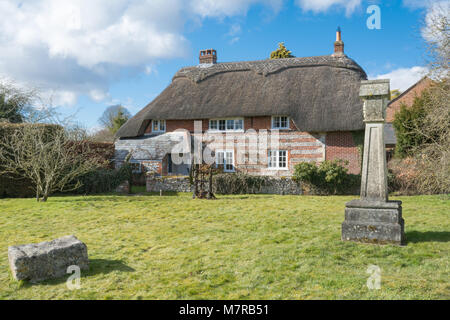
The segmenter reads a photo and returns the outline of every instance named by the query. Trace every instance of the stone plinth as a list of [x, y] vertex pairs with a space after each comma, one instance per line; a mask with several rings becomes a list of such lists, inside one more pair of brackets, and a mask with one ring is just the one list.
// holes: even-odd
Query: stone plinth
[[390, 93], [389, 80], [375, 80], [373, 81], [361, 81], [360, 95], [364, 102], [363, 110], [365, 126], [365, 135], [360, 199], [351, 201], [346, 204], [345, 215], [345, 220], [342, 225], [342, 240], [382, 244], [394, 244], [401, 245], [405, 244], [404, 225], [402, 214], [401, 201], [388, 201], [387, 171], [384, 132], [386, 109]]
[[405, 243], [404, 230], [404, 221], [402, 217], [402, 210], [401, 201], [389, 201], [383, 202], [359, 200], [354, 200], [346, 203], [345, 216], [345, 220], [342, 225], [342, 239], [348, 241], [356, 241], [379, 244], [391, 244], [402, 245]]
[[89, 270], [88, 261], [87, 246], [74, 236], [67, 236], [48, 242], [44, 242], [37, 244], [29, 244], [18, 246], [9, 246], [8, 251], [9, 262], [13, 277], [17, 280], [28, 280], [31, 282], [36, 282], [68, 276], [67, 271], [68, 266], [77, 265], [82, 270]]

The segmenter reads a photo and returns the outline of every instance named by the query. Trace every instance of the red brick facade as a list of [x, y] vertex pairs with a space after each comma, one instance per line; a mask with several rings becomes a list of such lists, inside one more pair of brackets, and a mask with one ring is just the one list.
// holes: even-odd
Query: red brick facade
[[407, 106], [412, 106], [415, 98], [421, 95], [424, 90], [428, 88], [432, 85], [433, 81], [426, 76], [419, 81], [400, 95], [400, 96], [390, 102], [387, 108], [386, 113], [386, 122], [391, 123], [394, 121], [394, 117], [396, 112], [400, 110], [402, 104], [405, 104]]
[[357, 147], [354, 142], [353, 135], [351, 132], [328, 132], [326, 135], [326, 160], [337, 160], [339, 159], [346, 160], [350, 163], [348, 165], [349, 173], [355, 174], [359, 174], [361, 171], [361, 160], [359, 151]]
[[[299, 131], [291, 119], [289, 129], [279, 131], [279, 150], [286, 150], [288, 157], [288, 168], [277, 172], [272, 169], [268, 169], [267, 158], [267, 154], [259, 157], [258, 164], [246, 163], [236, 163], [235, 170], [238, 172], [243, 172], [256, 175], [265, 174], [287, 176], [292, 175], [294, 167], [297, 163], [306, 161], [319, 163], [325, 160], [335, 160], [340, 159], [349, 161], [349, 172], [356, 174], [360, 173], [360, 157], [358, 149], [354, 143], [352, 133], [346, 132], [313, 133], [303, 132]], [[234, 146], [230, 149], [224, 142], [220, 143], [212, 143], [209, 147], [213, 150], [225, 150], [234, 152], [235, 162], [237, 157], [243, 154], [248, 156], [249, 150], [253, 150], [257, 146], [250, 143], [244, 148], [245, 140], [245, 136], [243, 132], [227, 132], [233, 136]], [[271, 131], [272, 121], [271, 117], [246, 117], [244, 120], [244, 131], [251, 129], [256, 131], [263, 130]], [[194, 120], [166, 120], [166, 132], [173, 132], [178, 129], [185, 129], [194, 134]], [[207, 134], [209, 127], [209, 119], [202, 120], [202, 132]], [[167, 174], [167, 159], [162, 159], [161, 175]], [[147, 126], [146, 133], [151, 133], [151, 122]], [[208, 133], [209, 136], [220, 135], [224, 135], [224, 133]], [[267, 150], [272, 150], [269, 146]]]

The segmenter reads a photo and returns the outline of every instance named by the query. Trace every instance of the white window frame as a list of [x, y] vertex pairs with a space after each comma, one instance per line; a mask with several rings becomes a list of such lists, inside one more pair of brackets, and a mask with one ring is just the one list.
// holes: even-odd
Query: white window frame
[[[220, 166], [218, 165], [223, 165], [224, 169], [224, 172], [235, 172], [235, 161], [234, 150], [217, 150], [215, 151], [216, 157], [216, 167]], [[232, 160], [232, 169], [227, 169], [227, 165], [228, 165], [226, 160], [227, 158], [227, 154], [231, 154]], [[224, 163], [219, 163], [219, 154], [222, 153], [223, 155]]]
[[141, 161], [135, 160], [131, 160], [130, 163], [133, 164], [139, 164], [139, 170], [136, 170], [132, 168], [132, 173], [142, 173], [142, 167], [143, 165]]
[[[244, 119], [242, 118], [218, 118], [216, 119], [210, 119], [209, 122], [209, 132], [244, 132]], [[233, 121], [233, 129], [228, 129], [228, 126], [231, 121]], [[237, 125], [240, 121], [242, 125], [242, 128], [236, 129]], [[215, 122], [215, 128], [213, 128], [212, 123]], [[223, 129], [220, 128], [222, 123], [222, 125]]]
[[[287, 116], [272, 116], [271, 123], [271, 128], [275, 130], [283, 130], [290, 129], [290, 118]], [[286, 126], [276, 126], [275, 123], [277, 118], [279, 118], [280, 125], [282, 123], [281, 118], [286, 118]]]
[[[273, 170], [289, 170], [289, 154], [287, 150], [269, 150], [268, 153], [268, 169]], [[285, 162], [286, 166], [284, 167], [280, 167], [280, 160], [281, 156], [280, 153], [281, 153], [284, 152]], [[275, 164], [274, 165], [272, 161], [273, 159], [275, 160]]]
[[[152, 132], [159, 133], [166, 132], [166, 121], [164, 120], [152, 120]], [[157, 124], [158, 130], [155, 130], [155, 122], [157, 122]], [[162, 125], [161, 127], [162, 122], [164, 124], [163, 129], [161, 129]]]

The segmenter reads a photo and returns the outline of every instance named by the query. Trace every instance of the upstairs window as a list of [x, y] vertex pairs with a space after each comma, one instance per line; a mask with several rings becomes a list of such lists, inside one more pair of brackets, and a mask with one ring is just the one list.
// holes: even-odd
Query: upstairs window
[[210, 120], [209, 125], [209, 129], [212, 131], [241, 131], [244, 129], [243, 126], [243, 119], [213, 119], [215, 120]]
[[272, 119], [272, 129], [289, 129], [289, 117], [285, 116], [273, 116]]
[[152, 123], [152, 132], [165, 132], [166, 130], [166, 124], [165, 120], [153, 120]]
[[272, 151], [272, 150], [268, 152], [268, 167], [271, 169], [287, 169], [287, 151], [283, 150], [284, 151]]

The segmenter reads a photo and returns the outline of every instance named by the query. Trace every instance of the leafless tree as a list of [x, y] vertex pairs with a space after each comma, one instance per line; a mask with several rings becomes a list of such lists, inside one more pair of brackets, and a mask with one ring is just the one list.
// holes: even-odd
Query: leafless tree
[[36, 124], [29, 124], [22, 126], [11, 135], [0, 141], [0, 161], [3, 173], [16, 177], [25, 178], [30, 181], [35, 191], [37, 201], [45, 202], [52, 193], [75, 190], [80, 187], [80, 182], [76, 182], [78, 177], [96, 168], [98, 164], [89, 155], [89, 147], [86, 141], [80, 139], [83, 135], [76, 132], [77, 128], [63, 128], [55, 125], [50, 131], [48, 126]]
[[435, 84], [423, 96], [425, 100], [425, 118], [419, 128], [415, 128], [417, 134], [422, 135], [425, 139], [426, 143], [416, 148], [414, 152], [418, 170], [417, 185], [420, 192], [425, 193], [450, 193], [450, 81], [449, 77], [450, 49], [450, 5], [447, 3], [438, 3], [431, 7], [425, 21], [424, 33], [428, 57], [427, 61], [430, 72], [429, 76], [435, 80]]

